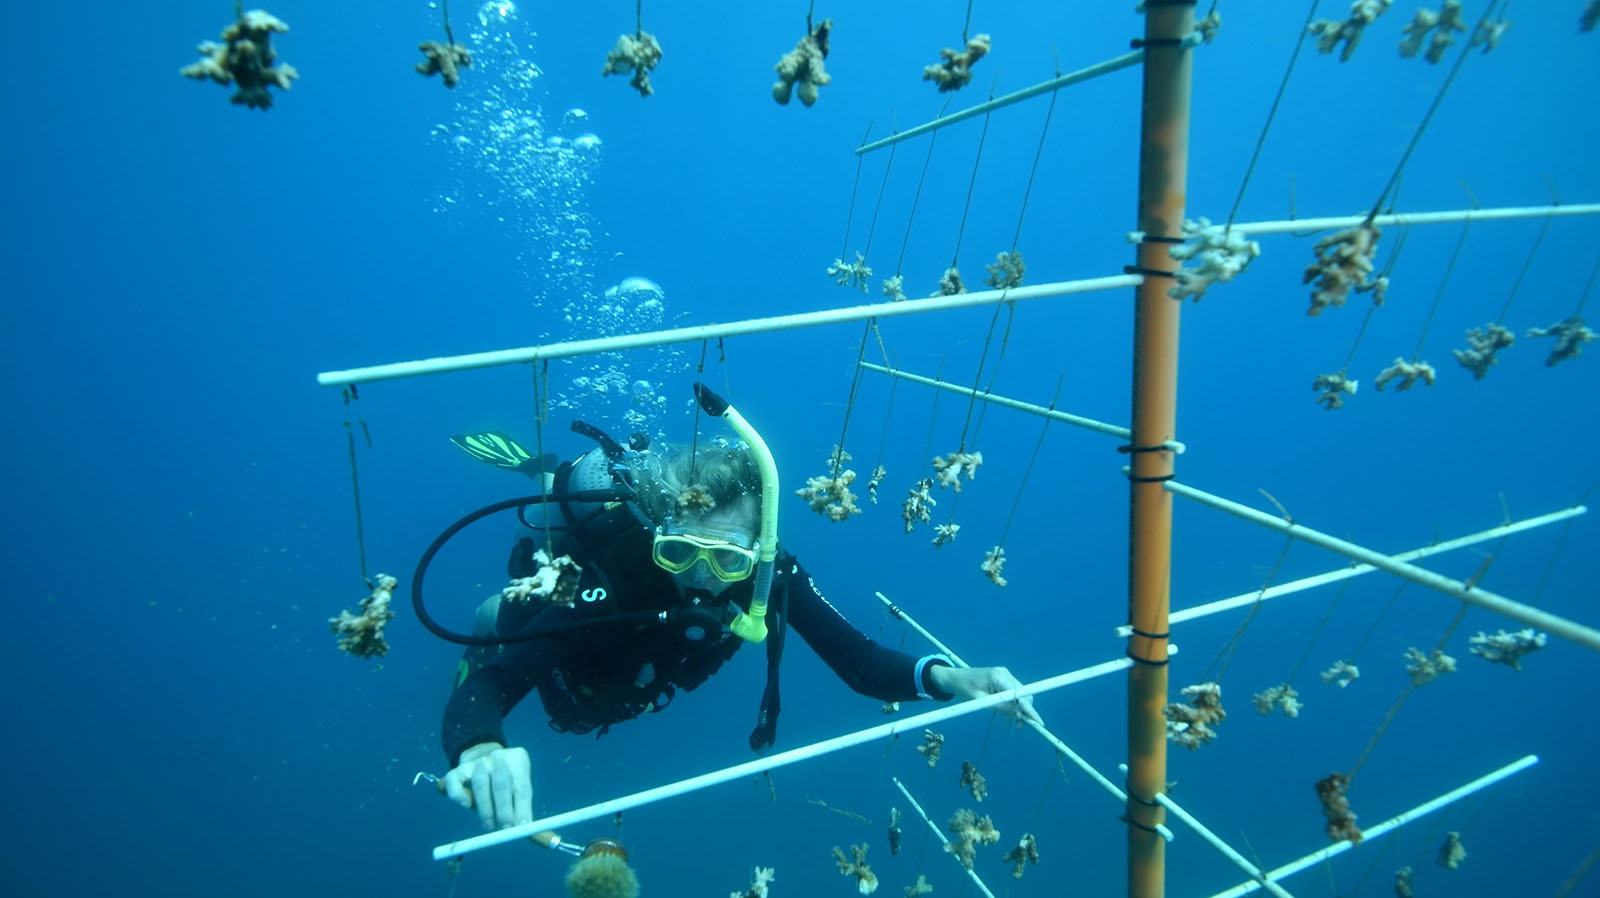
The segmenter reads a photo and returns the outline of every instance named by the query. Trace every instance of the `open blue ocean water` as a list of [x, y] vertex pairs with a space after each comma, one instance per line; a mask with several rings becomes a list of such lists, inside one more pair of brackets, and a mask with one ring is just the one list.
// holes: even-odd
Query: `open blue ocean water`
[[[452, 448], [448, 434], [496, 428], [569, 458], [590, 447], [568, 421], [689, 440], [695, 379], [730, 397], [772, 445], [783, 476], [782, 536], [836, 606], [873, 638], [920, 655], [932, 649], [881, 610], [880, 590], [976, 665], [1005, 665], [1025, 682], [1123, 656], [1129, 495], [1115, 438], [1052, 423], [1030, 416], [866, 372], [850, 402], [862, 325], [836, 325], [551, 363], [548, 424], [539, 430], [527, 365], [365, 385], [352, 404], [314, 378], [325, 370], [878, 302], [878, 280], [899, 269], [911, 296], [929, 295], [954, 255], [970, 287], [1015, 238], [1031, 284], [1121, 274], [1135, 222], [1141, 73], [1128, 69], [865, 155], [855, 146], [935, 117], [947, 101], [919, 73], [963, 35], [965, 2], [816, 4], [834, 23], [827, 84], [814, 108], [771, 101], [772, 66], [805, 32], [807, 3], [643, 3], [643, 23], [665, 49], [647, 100], [600, 68], [617, 35], [634, 31], [633, 3], [454, 3], [450, 18], [474, 60], [453, 92], [412, 72], [418, 42], [443, 38], [435, 4], [275, 0], [268, 9], [292, 26], [274, 45], [301, 76], [268, 113], [228, 105], [229, 89], [177, 75], [234, 15], [232, 3], [186, 1], [140, 7], [21, 5], [9, 9], [12, 81], [0, 98], [6, 210], [0, 247], [7, 595], [0, 659], [8, 694], [1, 890], [14, 896], [560, 896], [566, 859], [519, 843], [471, 855], [453, 877], [431, 847], [478, 831], [478, 821], [412, 778], [446, 772], [438, 726], [460, 651], [423, 631], [405, 600], [418, 554], [460, 515], [527, 488]], [[1545, 223], [1540, 217], [1472, 225], [1444, 224], [1408, 228], [1384, 305], [1369, 317], [1367, 295], [1311, 318], [1301, 276], [1316, 236], [1267, 235], [1250, 270], [1184, 308], [1179, 378], [1180, 480], [1271, 512], [1265, 489], [1300, 523], [1392, 553], [1578, 504], [1600, 478], [1600, 347], [1546, 367], [1551, 342], [1523, 335], [1575, 314], [1600, 256], [1600, 218], [1554, 219], [1504, 318], [1518, 339], [1479, 382], [1450, 358], [1468, 329], [1497, 320]], [[998, 896], [1120, 895], [1126, 887], [1122, 807], [1032, 733], [984, 712], [944, 724], [944, 761], [928, 768], [914, 732], [565, 830], [568, 840], [620, 836], [648, 896], [719, 896], [747, 888], [753, 866], [775, 867], [772, 898], [853, 894], [829, 849], [866, 842], [885, 896], [925, 875], [939, 897], [979, 894], [890, 784], [898, 776], [940, 824], [962, 806], [991, 815], [1002, 840], [979, 851], [977, 871]], [[1413, 866], [1417, 896], [1554, 895], [1599, 845], [1596, 655], [1557, 638], [1515, 671], [1468, 654], [1470, 635], [1517, 625], [1473, 607], [1445, 645], [1460, 669], [1413, 692], [1364, 764], [1349, 801], [1369, 826], [1530, 753], [1531, 770], [1284, 883], [1300, 898], [1392, 894], [1395, 868]], [[1272, 867], [1328, 844], [1312, 783], [1354, 764], [1408, 683], [1402, 652], [1436, 644], [1462, 607], [1454, 599], [1374, 573], [1262, 604], [1230, 658], [1218, 741], [1194, 753], [1171, 747], [1171, 795], [1246, 855]], [[1600, 202], [1600, 32], [1579, 33], [1580, 0], [1511, 4], [1512, 26], [1494, 52], [1468, 57], [1404, 172], [1397, 208], [1418, 211]], [[1408, 4], [1376, 21], [1349, 63], [1304, 47], [1238, 214], [1240, 222], [1365, 213], [1378, 197], [1457, 57], [1436, 66], [1395, 53]], [[865, 358], [1030, 401], [1121, 425], [1131, 409], [1131, 289], [884, 320]], [[537, 812], [556, 813], [744, 761], [764, 678], [763, 652], [747, 647], [704, 687], [601, 738], [552, 733], [532, 697], [507, 720], [508, 737], [533, 753]], [[1309, 4], [1222, 0], [1223, 30], [1195, 54], [1187, 214], [1227, 218]], [[1143, 28], [1130, 3], [974, 2], [969, 27], [994, 39], [951, 111], [1123, 53]], [[1599, 621], [1600, 529], [1584, 516], [1422, 562], [1440, 572], [1589, 625]], [[1180, 499], [1173, 533], [1172, 606], [1181, 608], [1342, 567], [1334, 556], [1282, 537]], [[878, 702], [851, 692], [796, 638], [785, 656], [778, 751], [885, 722]], [[1037, 707], [1052, 730], [1114, 781], [1126, 752], [1125, 674], [1042, 695]], [[505, 515], [452, 541], [428, 581], [430, 608], [457, 629], [499, 581], [514, 523]], [[368, 565], [401, 578], [386, 658], [341, 655], [326, 622], [363, 598], [346, 431], [355, 435]], [[842, 525], [815, 516], [792, 491], [823, 470], [848, 410], [854, 469], [888, 468], [880, 502]], [[904, 532], [897, 506], [932, 456], [956, 450], [964, 437], [985, 463], [958, 498], [941, 492], [934, 520], [962, 525], [952, 545]], [[1242, 609], [1174, 627], [1173, 692], [1199, 679], [1247, 619]], [[1167, 894], [1208, 897], [1244, 877], [1175, 821]], [[1414, 352], [1439, 369], [1433, 386], [1375, 391], [1377, 372]], [[1298, 718], [1256, 715], [1248, 697], [1292, 674], [1306, 706]], [[1311, 379], [1342, 367], [1359, 335], [1349, 369], [1362, 386], [1338, 412], [1317, 406]], [[866, 293], [833, 283], [825, 268], [860, 251], [877, 273]], [[1024, 831], [1036, 834], [1042, 862], [1017, 880], [1000, 857]], [[1338, 690], [1314, 674], [1360, 647], [1361, 679]], [[990, 796], [977, 806], [957, 783], [961, 760], [979, 761]], [[1009, 586], [996, 588], [977, 565], [1004, 533]], [[1455, 871], [1433, 863], [1446, 831], [1459, 831], [1470, 857]], [[901, 808], [904, 850], [888, 853], [889, 808]], [[1386, 229], [1378, 259], [1386, 265], [1401, 231]], [[1569, 894], [1600, 895], [1596, 872]]]

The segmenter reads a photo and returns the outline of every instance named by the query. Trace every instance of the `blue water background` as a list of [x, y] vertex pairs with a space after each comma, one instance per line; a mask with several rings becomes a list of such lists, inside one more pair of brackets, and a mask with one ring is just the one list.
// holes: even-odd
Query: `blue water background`
[[[457, 3], [455, 29], [480, 55], [454, 93], [409, 71], [438, 17], [426, 4], [276, 2], [282, 54], [303, 76], [268, 114], [228, 106], [226, 91], [175, 74], [232, 15], [227, 3], [180, 2], [141, 10], [17, 6], [5, 114], [2, 319], [9, 619], [0, 636], [8, 699], [5, 892], [16, 895], [559, 895], [562, 859], [517, 845], [470, 857], [454, 883], [428, 851], [478, 825], [412, 776], [445, 772], [437, 725], [458, 654], [401, 610], [381, 662], [337, 653], [325, 621], [361, 598], [344, 425], [371, 428], [358, 453], [369, 562], [406, 583], [421, 548], [459, 514], [526, 488], [453, 450], [445, 434], [496, 427], [533, 441], [531, 377], [524, 366], [366, 386], [350, 407], [313, 378], [328, 369], [874, 301], [823, 276], [832, 258], [864, 248], [889, 156], [880, 150], [858, 167], [854, 145], [936, 115], [943, 100], [916, 73], [959, 36], [965, 4], [857, 3], [817, 11], [837, 18], [827, 85], [814, 109], [768, 99], [772, 63], [803, 33], [803, 4], [644, 4], [666, 53], [649, 100], [598, 74], [604, 52], [632, 23], [632, 4], [527, 4], [503, 22]], [[1368, 300], [1306, 317], [1310, 240], [1273, 235], [1247, 275], [1184, 308], [1179, 425], [1185, 482], [1266, 509], [1266, 488], [1302, 523], [1393, 552], [1574, 504], [1597, 480], [1596, 350], [1547, 369], [1548, 341], [1521, 339], [1481, 383], [1448, 358], [1466, 329], [1495, 319], [1542, 223], [1528, 220], [1474, 226], [1422, 347], [1440, 382], [1399, 394], [1370, 389], [1377, 371], [1416, 346], [1461, 226], [1415, 227], [1352, 365], [1362, 391], [1335, 414], [1314, 405], [1310, 379], [1343, 364]], [[929, 456], [957, 448], [969, 409], [960, 399], [867, 374], [857, 395], [847, 444], [863, 477], [882, 453], [885, 501], [843, 526], [826, 523], [787, 496], [782, 533], [836, 604], [874, 638], [927, 652], [871, 595], [881, 589], [975, 664], [1005, 664], [1027, 681], [1120, 656], [1125, 607], [1127, 489], [1114, 439], [1055, 425], [1023, 490], [1041, 420], [995, 408], [972, 416], [985, 465], [959, 498], [960, 539], [939, 551], [902, 531], [895, 507]], [[930, 771], [906, 737], [775, 772], [772, 785], [743, 780], [626, 814], [621, 832], [649, 896], [720, 895], [746, 887], [752, 865], [777, 867], [774, 897], [853, 893], [828, 860], [829, 847], [868, 840], [887, 896], [925, 872], [940, 896], [976, 894], [915, 818], [905, 817], [906, 851], [889, 857], [882, 834], [898, 775], [940, 821], [970, 801], [955, 785], [961, 759], [981, 759], [1002, 844], [982, 851], [979, 870], [999, 895], [1113, 895], [1124, 889], [1124, 833], [1116, 803], [1034, 737], [982, 714], [945, 725], [945, 761]], [[1388, 895], [1394, 867], [1416, 866], [1419, 895], [1551, 895], [1600, 839], [1585, 788], [1595, 774], [1595, 655], [1556, 639], [1518, 674], [1467, 655], [1466, 636], [1511, 624], [1474, 608], [1448, 645], [1461, 670], [1413, 694], [1359, 776], [1350, 801], [1369, 825], [1531, 752], [1544, 761], [1510, 782], [1289, 882], [1297, 896]], [[1244, 851], [1274, 865], [1326, 844], [1312, 782], [1353, 763], [1406, 682], [1400, 652], [1439, 640], [1459, 606], [1415, 586], [1402, 594], [1363, 650], [1360, 681], [1336, 691], [1312, 675], [1360, 643], [1397, 584], [1374, 574], [1353, 581], [1296, 680], [1307, 706], [1299, 720], [1253, 714], [1247, 696], [1288, 676], [1337, 588], [1270, 602], [1253, 621], [1223, 682], [1231, 716], [1213, 747], [1170, 757], [1174, 796]], [[1571, 1], [1514, 6], [1515, 25], [1498, 51], [1470, 58], [1405, 173], [1402, 209], [1484, 207], [1532, 204], [1600, 200], [1592, 87], [1600, 75], [1600, 34], [1577, 34]], [[768, 437], [790, 490], [820, 471], [841, 426], [862, 327], [844, 325], [758, 337], [697, 346], [550, 367], [554, 407], [544, 448], [569, 456], [588, 447], [564, 428], [575, 413], [622, 433], [631, 407], [672, 438], [688, 436], [687, 385], [698, 375], [723, 390]], [[1299, 216], [1366, 212], [1447, 73], [1393, 52], [1406, 10], [1395, 9], [1346, 65], [1305, 50], [1239, 219], [1287, 218], [1291, 175]], [[906, 370], [989, 384], [1007, 394], [1079, 413], [1124, 423], [1130, 404], [1131, 291], [1018, 304], [984, 355], [991, 309], [883, 322], [887, 349]], [[1020, 233], [1030, 283], [1115, 274], [1132, 261], [1140, 79], [1136, 68], [1061, 93]], [[531, 700], [507, 726], [534, 753], [538, 811], [556, 812], [742, 761], [763, 677], [761, 652], [746, 650], [704, 688], [602, 739], [551, 734]], [[1222, 37], [1196, 54], [1188, 211], [1225, 218], [1304, 15], [1304, 4], [1225, 3]], [[996, 44], [952, 109], [1121, 53], [1141, 26], [1122, 4], [977, 3], [972, 24]], [[1011, 240], [1049, 101], [1043, 97], [991, 117], [958, 259], [969, 286]], [[1593, 624], [1600, 541], [1588, 516], [1517, 537], [1500, 547], [1483, 586]], [[1175, 521], [1174, 608], [1259, 588], [1275, 564], [1283, 538], [1180, 501]], [[952, 256], [984, 121], [940, 131], [904, 254], [909, 294], [927, 294]], [[1573, 217], [1553, 223], [1506, 322], [1517, 332], [1571, 315], [1600, 249], [1600, 221]], [[877, 703], [851, 693], [796, 639], [786, 659], [780, 749], [883, 722]], [[1059, 735], [1112, 778], [1125, 753], [1124, 679], [1117, 675], [1040, 698], [1040, 712]], [[498, 581], [510, 525], [499, 521], [453, 542], [430, 584], [437, 614], [457, 626]], [[888, 174], [868, 259], [882, 277], [895, 269], [927, 145], [901, 143]], [[1180, 826], [1168, 857], [1169, 895], [1208, 896], [1242, 877]], [[1173, 688], [1195, 681], [1244, 618], [1239, 611], [1177, 628]], [[604, 290], [636, 275], [664, 291], [656, 319], [601, 309]], [[1036, 832], [1045, 863], [1015, 882], [998, 856], [1024, 830]], [[573, 384], [608, 372], [653, 388], [645, 406]], [[1338, 557], [1295, 545], [1277, 581], [1339, 567]], [[976, 571], [1013, 513], [1004, 591]], [[1471, 858], [1454, 874], [1431, 864], [1444, 830], [1462, 830]], [[1478, 571], [1494, 544], [1427, 562], [1455, 578]], [[617, 831], [603, 820], [567, 831], [577, 841]], [[862, 826], [807, 799], [869, 816]]]

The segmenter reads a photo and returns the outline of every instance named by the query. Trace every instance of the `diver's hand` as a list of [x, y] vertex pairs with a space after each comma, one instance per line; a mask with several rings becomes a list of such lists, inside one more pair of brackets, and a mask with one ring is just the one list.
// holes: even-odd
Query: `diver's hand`
[[532, 822], [532, 791], [530, 758], [525, 748], [508, 748], [498, 743], [490, 742], [475, 745], [462, 752], [459, 764], [442, 779], [447, 797], [466, 808], [476, 808], [485, 831]]
[[[1003, 666], [976, 668], [958, 668], [940, 664], [930, 666], [927, 675], [936, 687], [961, 699], [971, 699], [1005, 692], [1022, 687], [1020, 681]], [[999, 706], [1000, 710], [1014, 717], [1020, 722], [1043, 723], [1034, 709], [1032, 696], [1024, 696], [1015, 702]]]

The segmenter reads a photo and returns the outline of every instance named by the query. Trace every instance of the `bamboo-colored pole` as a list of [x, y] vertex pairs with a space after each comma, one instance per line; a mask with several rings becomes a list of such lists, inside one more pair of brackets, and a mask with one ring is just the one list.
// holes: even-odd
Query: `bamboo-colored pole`
[[[1174, 473], [1174, 454], [1162, 444], [1175, 438], [1177, 356], [1181, 305], [1168, 297], [1169, 278], [1153, 276], [1136, 287], [1131, 443], [1129, 621], [1135, 627], [1127, 652], [1136, 662], [1129, 672], [1128, 715], [1128, 895], [1132, 898], [1164, 897], [1165, 842], [1155, 830], [1166, 814], [1154, 798], [1166, 789], [1166, 730], [1163, 712], [1168, 693], [1167, 645], [1170, 579], [1172, 500], [1160, 482]], [[1148, 237], [1180, 239], [1185, 204], [1192, 52], [1182, 41], [1193, 29], [1193, 5], [1146, 4], [1137, 226], [1148, 238], [1137, 247], [1138, 267], [1145, 271], [1171, 271], [1179, 266], [1168, 253], [1169, 244]]]

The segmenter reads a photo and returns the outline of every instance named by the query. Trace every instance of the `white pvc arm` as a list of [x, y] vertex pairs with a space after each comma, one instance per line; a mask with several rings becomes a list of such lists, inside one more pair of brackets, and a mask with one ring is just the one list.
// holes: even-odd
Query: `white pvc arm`
[[[929, 816], [920, 804], [898, 778], [891, 777], [892, 781], [912, 807], [944, 845], [949, 845], [950, 841], [940, 828]], [[992, 892], [974, 870], [962, 865], [964, 870], [980, 891], [989, 898], [995, 898]]]
[[730, 781], [783, 767], [869, 742], [888, 738], [902, 731], [914, 730], [1016, 701], [1021, 698], [1042, 693], [1127, 669], [1133, 662], [1125, 657], [1024, 685], [1019, 688], [957, 703], [890, 723], [865, 729], [737, 765], [493, 832], [436, 846], [433, 850], [434, 860], [444, 860], [486, 848], [519, 840], [544, 830], [557, 829], [618, 813]]
[[[1537, 755], [1529, 755], [1447, 793], [1376, 825], [1363, 830], [1363, 844], [1369, 843], [1396, 828], [1451, 804], [1539, 763]], [[1355, 847], [1349, 840], [1342, 840], [1334, 844], [1267, 872], [1266, 877], [1268, 881], [1277, 881]], [[1240, 898], [1261, 888], [1260, 883], [1251, 880], [1219, 893], [1210, 898]]]
[[[1264, 590], [1257, 590], [1170, 613], [1169, 624], [1176, 624], [1251, 605], [1257, 602], [1285, 596], [1372, 572], [1378, 569], [1370, 564], [1357, 564], [1277, 585]], [[1586, 513], [1586, 507], [1582, 505], [1488, 529], [1480, 532], [1389, 556], [1396, 561], [1409, 562], [1565, 520]], [[1116, 627], [1117, 636], [1125, 638], [1133, 633], [1130, 624]]]
[[1165, 481], [1162, 485], [1166, 490], [1325, 549], [1330, 550], [1453, 597], [1594, 650], [1600, 651], [1600, 632], [1593, 628], [1515, 601], [1486, 590], [1415, 566], [1361, 546], [1205, 492], [1175, 481]]
[[[1374, 217], [1373, 224], [1380, 226], [1451, 223], [1600, 214], [1600, 204], [1581, 204], [1458, 210], [1420, 213], [1414, 212], [1383, 214]], [[1358, 225], [1367, 220], [1365, 215], [1344, 216], [1241, 223], [1234, 224], [1230, 230], [1245, 235], [1257, 235], [1346, 228]]]

